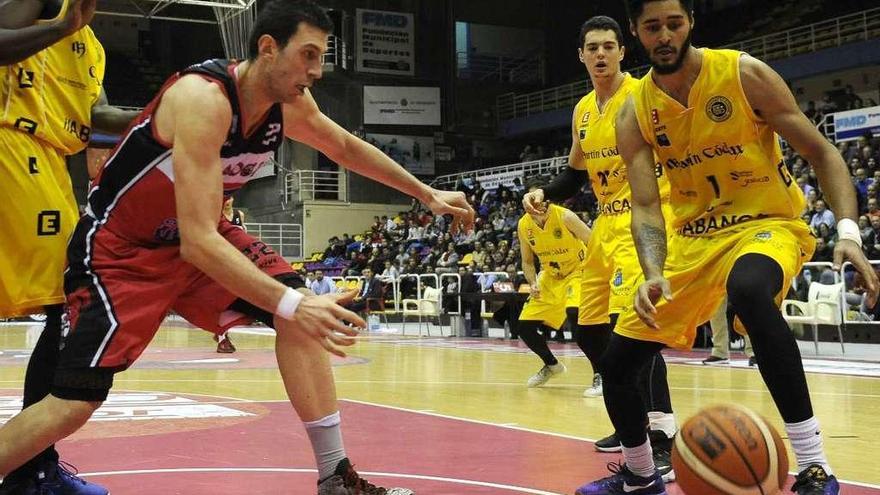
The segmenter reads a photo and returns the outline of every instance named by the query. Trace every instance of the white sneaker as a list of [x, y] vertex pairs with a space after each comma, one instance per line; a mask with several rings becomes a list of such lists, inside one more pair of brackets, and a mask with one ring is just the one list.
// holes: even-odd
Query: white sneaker
[[561, 363], [558, 363], [554, 365], [544, 365], [536, 374], [529, 378], [527, 385], [530, 388], [539, 387], [545, 384], [549, 379], [566, 371], [565, 365]]
[[583, 397], [589, 398], [596, 397], [601, 397], [603, 394], [602, 382], [602, 378], [600, 374], [596, 373], [593, 378], [592, 386], [586, 389], [583, 394]]

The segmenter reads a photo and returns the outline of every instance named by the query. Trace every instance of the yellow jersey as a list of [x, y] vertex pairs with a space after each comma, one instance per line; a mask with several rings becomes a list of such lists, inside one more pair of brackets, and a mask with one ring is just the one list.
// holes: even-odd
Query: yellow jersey
[[691, 89], [687, 108], [658, 88], [650, 73], [642, 79], [633, 94], [639, 128], [645, 140], [650, 143], [671, 185], [671, 204], [674, 216], [673, 226], [679, 234], [690, 236], [709, 235], [744, 222], [764, 218], [796, 219], [804, 209], [804, 197], [790, 175], [783, 161], [778, 137], [765, 121], [755, 114], [745, 96], [740, 79], [739, 67], [741, 52], [729, 50], [714, 50], [702, 48], [702, 68]]
[[105, 54], [102, 46], [91, 29], [87, 26], [17, 64], [0, 67], [0, 127], [10, 128], [29, 134], [66, 155], [74, 154], [85, 148], [91, 135], [91, 109], [100, 97], [105, 68]]
[[563, 279], [580, 267], [585, 258], [585, 244], [573, 234], [563, 222], [563, 213], [568, 210], [560, 206], [551, 204], [548, 208], [548, 215], [543, 227], [539, 226], [529, 214], [522, 215], [517, 226], [521, 245], [527, 243], [532, 251], [538, 258], [543, 272], [556, 279]]

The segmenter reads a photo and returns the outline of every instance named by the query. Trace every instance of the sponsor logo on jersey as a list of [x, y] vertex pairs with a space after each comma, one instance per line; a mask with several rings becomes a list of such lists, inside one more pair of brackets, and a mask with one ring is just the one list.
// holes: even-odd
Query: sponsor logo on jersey
[[656, 109], [652, 109], [651, 112], [651, 116], [652, 122], [655, 126], [660, 124], [660, 120], [659, 111]]
[[580, 140], [584, 140], [586, 137], [586, 128], [583, 128], [579, 130], [579, 138]]
[[762, 176], [755, 176], [754, 171], [733, 171], [729, 173], [731, 179], [742, 187], [747, 187], [753, 184], [770, 182], [770, 177], [766, 175]]
[[154, 232], [154, 237], [157, 241], [164, 242], [175, 242], [179, 241], [179, 232], [177, 220], [176, 218], [170, 218], [164, 220]]
[[670, 158], [666, 160], [665, 164], [668, 169], [686, 169], [703, 163], [703, 159], [710, 160], [722, 157], [729, 157], [734, 158], [744, 154], [744, 150], [743, 145], [739, 144], [729, 145], [726, 141], [713, 146], [705, 147], [698, 153], [693, 153], [689, 152], [685, 157], [679, 158]]
[[86, 44], [81, 41], [73, 41], [71, 47], [73, 52], [77, 54], [78, 58], [80, 58], [85, 55], [86, 51]]
[[715, 122], [723, 122], [727, 120], [731, 117], [733, 109], [732, 103], [728, 98], [718, 95], [720, 96], [715, 96], [709, 99], [706, 106], [706, 112], [708, 117]]
[[557, 228], [553, 230], [553, 235], [555, 239], [562, 239], [562, 232], [561, 228], [558, 228], [557, 226]]
[[582, 118], [581, 123], [586, 124], [588, 123], [590, 115], [590, 112], [588, 111], [586, 112], [585, 112]]
[[614, 214], [627, 212], [631, 210], [631, 202], [625, 198], [621, 200], [614, 200], [608, 203], [606, 203], [600, 206], [600, 214]]
[[760, 242], [765, 242], [769, 241], [772, 237], [772, 232], [768, 231], [763, 231], [756, 233], [754, 239]]
[[698, 218], [686, 224], [677, 231], [680, 235], [691, 236], [708, 234], [728, 227], [740, 224], [744, 222], [765, 217], [766, 215], [761, 214], [757, 215], [725, 215], [714, 215]]
[[656, 139], [659, 146], [664, 147], [671, 147], [671, 143], [666, 133], [656, 134]]
[[37, 122], [24, 117], [20, 117], [16, 119], [14, 124], [14, 128], [21, 130], [30, 134], [35, 134], [38, 126]]
[[64, 124], [64, 129], [71, 134], [78, 138], [81, 142], [86, 143], [90, 140], [91, 128], [83, 124], [79, 124], [75, 119], [66, 118]]
[[34, 71], [28, 71], [20, 67], [18, 73], [18, 80], [19, 88], [22, 89], [32, 88], [35, 75]]
[[37, 236], [47, 236], [60, 234], [61, 228], [61, 213], [57, 210], [44, 210], [39, 213], [37, 219]]

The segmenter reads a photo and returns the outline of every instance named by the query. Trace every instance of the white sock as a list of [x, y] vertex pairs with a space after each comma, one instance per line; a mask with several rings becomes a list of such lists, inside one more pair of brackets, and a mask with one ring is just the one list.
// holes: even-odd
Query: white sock
[[339, 462], [346, 457], [342, 438], [340, 425], [341, 421], [339, 411], [315, 421], [303, 422], [312, 445], [317, 464], [319, 480], [323, 480], [333, 475]]
[[653, 431], [662, 431], [669, 439], [673, 438], [677, 431], [676, 421], [673, 413], [666, 413], [658, 411], [648, 411], [649, 429]]
[[814, 464], [818, 464], [822, 466], [828, 475], [833, 475], [833, 471], [829, 465], [824, 452], [823, 441], [820, 428], [817, 420], [814, 416], [804, 421], [797, 423], [786, 423], [785, 428], [796, 456], [799, 472]]
[[642, 477], [649, 477], [653, 475], [655, 471], [655, 466], [653, 461], [652, 450], [650, 443], [646, 435], [644, 443], [634, 448], [622, 447], [623, 456], [627, 467], [636, 475]]

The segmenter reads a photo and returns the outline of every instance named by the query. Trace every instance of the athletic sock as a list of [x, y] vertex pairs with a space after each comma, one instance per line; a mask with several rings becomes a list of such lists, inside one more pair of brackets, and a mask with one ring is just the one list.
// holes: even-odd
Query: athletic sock
[[649, 477], [653, 475], [655, 471], [655, 466], [653, 460], [651, 445], [646, 435], [644, 443], [634, 448], [622, 447], [623, 456], [627, 467], [634, 474], [641, 477]]
[[804, 421], [796, 423], [786, 423], [785, 428], [796, 457], [799, 472], [814, 464], [819, 464], [824, 468], [827, 474], [832, 475], [833, 471], [829, 465], [824, 452], [822, 436], [818, 421], [814, 415], [808, 419]]
[[649, 430], [654, 431], [662, 431], [669, 439], [673, 438], [677, 431], [677, 428], [674, 415], [673, 413], [667, 413], [659, 411], [648, 411], [649, 426]]
[[303, 422], [312, 445], [317, 464], [319, 480], [323, 480], [335, 474], [336, 467], [340, 461], [346, 458], [341, 432], [340, 422], [340, 414], [338, 411], [317, 421]]

